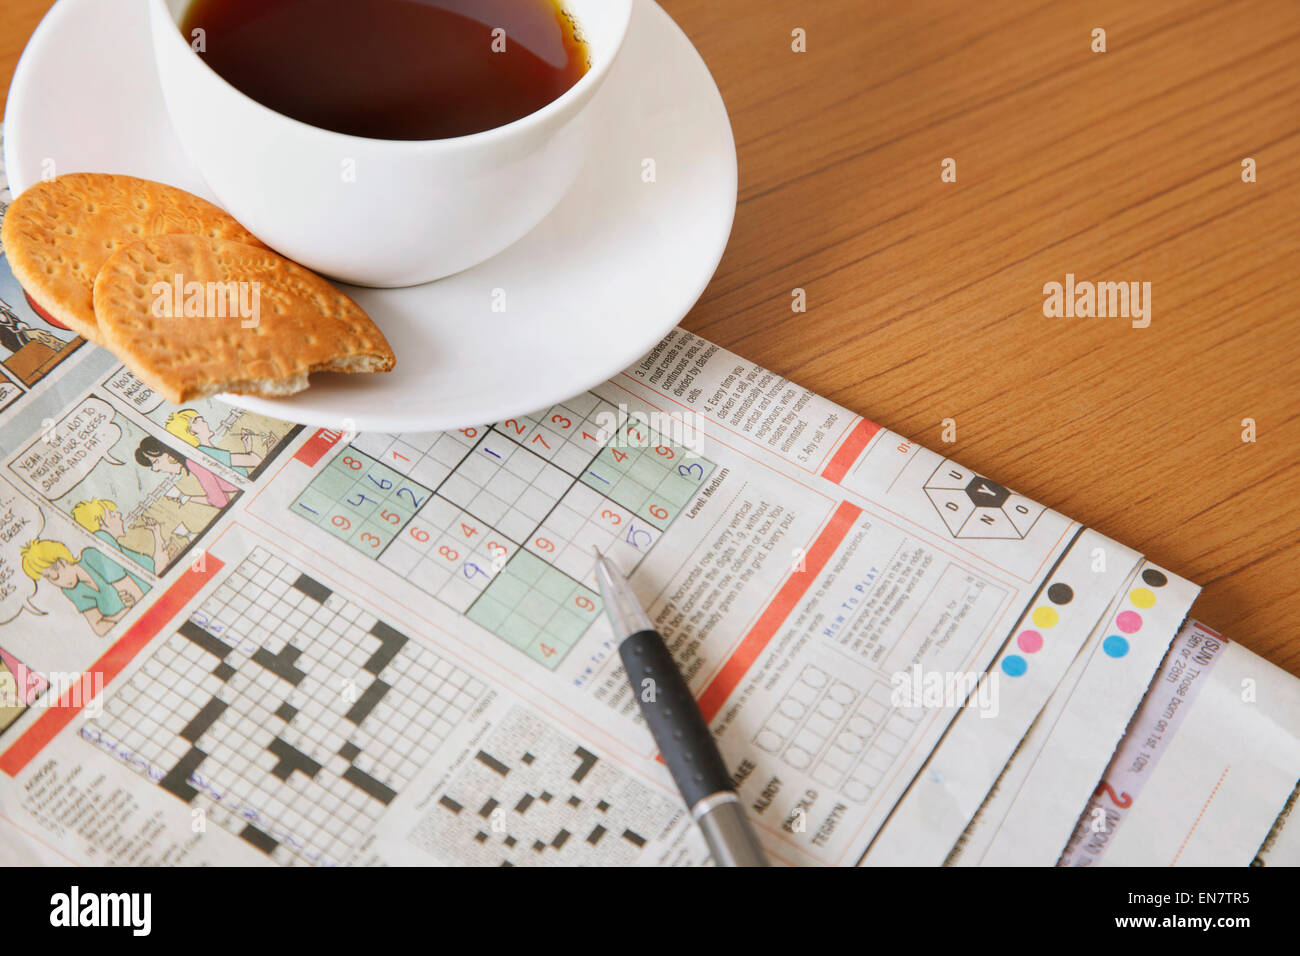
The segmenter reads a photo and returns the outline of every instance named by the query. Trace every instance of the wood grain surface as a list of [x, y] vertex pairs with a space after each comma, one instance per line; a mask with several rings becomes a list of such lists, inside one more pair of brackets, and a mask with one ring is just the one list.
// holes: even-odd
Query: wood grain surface
[[[1293, 673], [1300, 673], [1300, 230], [1300, 3], [1290, 0], [1095, 2], [870, 2], [863, 0], [662, 0], [710, 65], [731, 113], [740, 159], [740, 203], [730, 247], [712, 284], [684, 326], [1095, 528], [1204, 586], [1193, 614]], [[1068, 274], [1081, 280], [1151, 282], [1152, 322], [1140, 330], [1123, 318], [1045, 318], [1043, 286]], [[0, 82], [5, 88], [23, 46], [50, 0], [5, 0], [0, 38]], [[940, 181], [943, 159], [956, 160], [957, 182]], [[807, 312], [790, 308], [795, 288], [807, 290]], [[1241, 181], [1246, 157], [1257, 163], [1257, 183]], [[1106, 53], [1091, 51], [1095, 28], [1106, 30]], [[942, 420], [956, 420], [956, 442], [943, 442]], [[794, 29], [806, 32], [806, 53], [791, 50]], [[1241, 440], [1246, 418], [1256, 421], [1257, 441]]]

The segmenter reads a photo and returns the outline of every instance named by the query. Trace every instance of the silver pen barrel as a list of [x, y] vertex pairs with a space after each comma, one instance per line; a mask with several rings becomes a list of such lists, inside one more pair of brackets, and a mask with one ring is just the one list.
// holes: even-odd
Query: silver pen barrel
[[643, 716], [664, 761], [694, 819], [699, 826], [717, 866], [767, 866], [758, 838], [748, 821], [714, 737], [672, 655], [621, 572], [597, 551], [596, 574], [627, 676]]
[[715, 864], [722, 867], [760, 867], [769, 865], [758, 838], [748, 820], [738, 795], [733, 789], [716, 793], [698, 802], [692, 809], [692, 813], [708, 845]]

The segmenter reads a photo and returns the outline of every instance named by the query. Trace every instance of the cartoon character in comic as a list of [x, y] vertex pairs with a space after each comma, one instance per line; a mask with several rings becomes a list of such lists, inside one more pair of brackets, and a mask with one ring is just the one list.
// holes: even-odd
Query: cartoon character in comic
[[24, 572], [34, 581], [46, 580], [59, 588], [88, 622], [96, 635], [103, 636], [142, 599], [149, 586], [94, 548], [86, 548], [76, 558], [65, 544], [52, 540], [35, 539], [21, 549], [21, 561]]
[[[174, 412], [167, 419], [165, 427], [168, 432], [217, 461], [233, 469], [242, 476], [248, 476], [264, 459], [266, 454], [279, 438], [273, 434], [258, 435], [246, 428], [241, 431], [239, 438], [243, 446], [243, 451], [234, 451], [217, 445], [212, 428], [196, 409], [190, 408]], [[263, 448], [260, 453], [254, 451], [254, 441], [260, 437]]]
[[[33, 306], [31, 315], [21, 309], [32, 306], [30, 298], [25, 296], [6, 268], [0, 265], [0, 362], [11, 376], [30, 386], [39, 381], [80, 345], [84, 341], [77, 337], [67, 343], [48, 328], [42, 326], [46, 316]], [[58, 328], [53, 322], [50, 327]]]
[[167, 566], [171, 558], [160, 523], [154, 518], [146, 516], [138, 527], [148, 528], [153, 538], [152, 554], [147, 554], [126, 544], [127, 531], [124, 517], [114, 501], [103, 499], [94, 499], [80, 502], [72, 508], [71, 515], [76, 522], [92, 534], [114, 547], [152, 573], [157, 573]]
[[154, 472], [179, 476], [181, 480], [176, 482], [175, 489], [186, 499], [197, 499], [217, 509], [223, 508], [232, 501], [239, 491], [238, 487], [224, 480], [197, 462], [188, 458], [180, 459], [165, 445], [151, 436], [146, 436], [141, 441], [135, 453], [135, 459], [138, 464]]
[[23, 321], [4, 299], [0, 299], [0, 347], [11, 353], [16, 353], [29, 345], [35, 345], [45, 349], [53, 356], [63, 349], [64, 343], [49, 332], [31, 327], [29, 323]]

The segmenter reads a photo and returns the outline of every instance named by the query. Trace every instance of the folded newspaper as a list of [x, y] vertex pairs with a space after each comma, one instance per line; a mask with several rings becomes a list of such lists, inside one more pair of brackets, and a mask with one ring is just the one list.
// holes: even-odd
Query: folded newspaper
[[1300, 770], [1300, 682], [1187, 617], [1197, 587], [1074, 521], [680, 329], [613, 381], [535, 414], [439, 434], [361, 434], [303, 427], [207, 400], [171, 407], [107, 354], [41, 317], [0, 260], [0, 801], [4, 863], [638, 865], [707, 864], [708, 856], [638, 715], [591, 572], [593, 545], [619, 562], [664, 635], [717, 738], [747, 809], [773, 860], [788, 864], [1274, 864], [1300, 861], [1300, 827], [1285, 828]]

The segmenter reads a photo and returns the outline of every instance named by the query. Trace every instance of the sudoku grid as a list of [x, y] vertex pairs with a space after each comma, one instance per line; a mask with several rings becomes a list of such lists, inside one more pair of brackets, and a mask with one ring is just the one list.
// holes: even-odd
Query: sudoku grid
[[594, 547], [611, 557], [626, 575], [631, 573], [715, 469], [714, 465], [590, 392], [538, 414], [453, 432], [421, 434], [361, 434], [326, 464], [292, 504], [291, 509], [482, 626], [548, 668], [554, 669], [603, 609], [594, 580]]
[[88, 723], [81, 734], [237, 836], [281, 864], [334, 864], [344, 862], [392, 801], [485, 694], [486, 685], [283, 560], [258, 547], [229, 574]]

